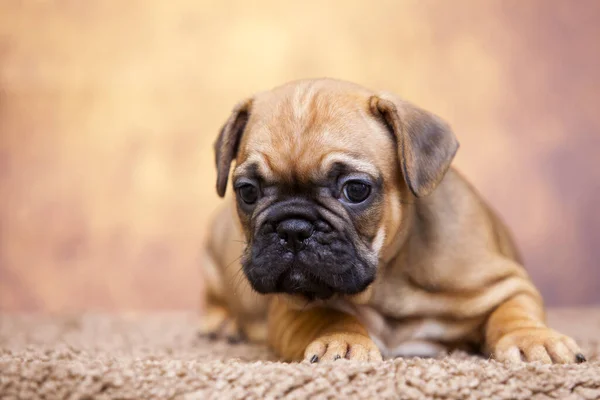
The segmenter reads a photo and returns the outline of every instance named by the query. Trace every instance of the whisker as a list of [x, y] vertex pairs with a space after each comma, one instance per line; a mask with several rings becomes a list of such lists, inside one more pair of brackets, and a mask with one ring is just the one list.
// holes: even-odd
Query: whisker
[[244, 279], [243, 268], [243, 266], [241, 266], [235, 274], [233, 280], [234, 280], [233, 284], [233, 288], [234, 294], [237, 294]]
[[226, 270], [232, 266], [232, 265], [238, 261], [243, 257], [243, 252], [241, 255], [228, 264], [225, 268], [225, 270]]

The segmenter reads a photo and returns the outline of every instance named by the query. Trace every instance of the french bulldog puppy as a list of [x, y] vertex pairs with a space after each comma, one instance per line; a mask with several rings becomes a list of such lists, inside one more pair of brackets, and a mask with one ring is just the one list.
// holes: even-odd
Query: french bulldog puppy
[[202, 332], [213, 337], [266, 341], [282, 359], [318, 362], [342, 358], [371, 361], [398, 356], [429, 356], [457, 348], [478, 350], [500, 361], [559, 363], [585, 362], [576, 341], [546, 326], [542, 299], [528, 276], [508, 230], [474, 188], [450, 165], [459, 146], [452, 130], [442, 119], [390, 93], [378, 93], [348, 82], [328, 79], [295, 81], [239, 102], [224, 125], [215, 144], [218, 195], [225, 196], [234, 160], [231, 184], [232, 197], [216, 216], [209, 232], [203, 268], [206, 296]]

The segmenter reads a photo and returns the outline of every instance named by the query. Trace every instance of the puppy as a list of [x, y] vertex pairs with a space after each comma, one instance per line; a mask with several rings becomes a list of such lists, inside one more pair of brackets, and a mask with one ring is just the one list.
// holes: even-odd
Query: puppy
[[224, 125], [215, 144], [218, 195], [225, 196], [232, 161], [236, 160], [232, 176], [233, 198], [219, 212], [209, 233], [203, 268], [207, 303], [201, 332], [216, 337], [265, 341], [285, 360], [327, 361], [341, 358], [372, 361], [395, 356], [430, 356], [456, 348], [480, 350], [500, 361], [540, 361], [546, 363], [569, 363], [586, 361], [574, 340], [546, 327], [542, 299], [527, 274], [508, 230], [470, 184], [450, 166], [459, 145], [450, 127], [438, 117], [388, 93], [377, 93], [351, 83], [325, 79], [292, 82], [240, 102]]

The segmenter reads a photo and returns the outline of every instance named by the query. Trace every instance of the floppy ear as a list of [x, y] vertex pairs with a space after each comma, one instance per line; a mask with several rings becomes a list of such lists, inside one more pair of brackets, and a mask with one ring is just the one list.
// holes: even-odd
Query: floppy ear
[[448, 124], [438, 117], [407, 102], [397, 99], [387, 99], [377, 96], [371, 96], [370, 101], [371, 112], [382, 119], [395, 136], [398, 148], [398, 155], [406, 183], [416, 197], [424, 197], [431, 193], [441, 181], [448, 169], [458, 149], [459, 144]]
[[217, 171], [217, 180], [216, 184], [217, 192], [220, 197], [224, 197], [229, 176], [231, 163], [236, 156], [242, 135], [249, 117], [250, 108], [252, 103], [252, 99], [246, 99], [235, 106], [231, 115], [222, 127], [218, 137], [214, 145], [215, 159]]

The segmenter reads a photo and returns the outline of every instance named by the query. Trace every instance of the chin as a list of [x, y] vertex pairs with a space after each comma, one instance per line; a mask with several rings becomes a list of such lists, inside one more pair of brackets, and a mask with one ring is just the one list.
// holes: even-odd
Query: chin
[[372, 297], [373, 289], [373, 285], [369, 284], [365, 289], [358, 293], [350, 295], [338, 293], [327, 299], [308, 299], [304, 294], [290, 293], [281, 293], [277, 296], [284, 301], [290, 308], [298, 310], [305, 310], [329, 304], [331, 305], [330, 301], [336, 301], [340, 299], [347, 300], [356, 305], [360, 305], [367, 304]]

